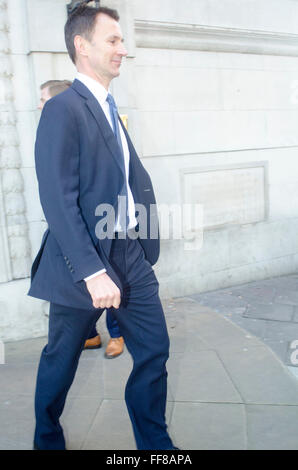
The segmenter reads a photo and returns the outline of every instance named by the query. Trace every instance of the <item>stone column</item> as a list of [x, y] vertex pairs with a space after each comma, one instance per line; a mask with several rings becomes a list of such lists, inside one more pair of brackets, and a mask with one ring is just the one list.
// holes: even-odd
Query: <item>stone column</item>
[[28, 277], [31, 263], [30, 250], [30, 245], [28, 237], [28, 226], [26, 218], [26, 210], [23, 192], [24, 188], [22, 175], [20, 170], [21, 164], [18, 135], [16, 125], [16, 118], [12, 82], [13, 73], [11, 65], [9, 41], [9, 24], [7, 12], [7, 1], [0, 0], [0, 206], [1, 214], [0, 218], [1, 230], [0, 236], [1, 240], [1, 257], [3, 261], [0, 265], [0, 282]]

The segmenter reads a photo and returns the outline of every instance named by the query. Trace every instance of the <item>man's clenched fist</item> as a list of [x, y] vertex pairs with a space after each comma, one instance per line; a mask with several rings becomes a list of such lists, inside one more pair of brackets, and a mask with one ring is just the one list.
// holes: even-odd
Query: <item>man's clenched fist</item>
[[95, 308], [111, 308], [109, 307], [119, 308], [121, 297], [120, 291], [116, 284], [112, 280], [105, 272], [85, 282], [88, 290], [90, 294]]

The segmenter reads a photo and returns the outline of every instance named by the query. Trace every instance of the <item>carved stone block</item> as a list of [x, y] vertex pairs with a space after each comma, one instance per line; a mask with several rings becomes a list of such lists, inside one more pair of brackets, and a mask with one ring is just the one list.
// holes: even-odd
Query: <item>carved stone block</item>
[[188, 170], [183, 176], [184, 196], [185, 203], [203, 204], [204, 222], [204, 229], [211, 229], [223, 227], [228, 225], [253, 223], [265, 220], [267, 210], [266, 181], [266, 162], [256, 163], [252, 163], [247, 166], [230, 166], [214, 168]]

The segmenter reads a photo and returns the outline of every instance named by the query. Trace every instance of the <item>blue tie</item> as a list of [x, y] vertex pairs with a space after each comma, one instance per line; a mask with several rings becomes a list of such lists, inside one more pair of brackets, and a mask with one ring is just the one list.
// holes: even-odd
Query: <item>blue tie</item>
[[128, 198], [126, 179], [125, 165], [124, 160], [124, 154], [121, 140], [119, 124], [118, 113], [117, 109], [116, 104], [112, 95], [108, 93], [107, 99], [106, 99], [109, 105], [111, 119], [112, 119], [113, 130], [118, 143], [119, 149], [119, 162], [124, 174], [125, 178], [124, 184], [119, 195], [120, 199], [118, 206], [119, 220], [121, 229], [124, 233], [127, 231], [129, 219], [127, 214]]

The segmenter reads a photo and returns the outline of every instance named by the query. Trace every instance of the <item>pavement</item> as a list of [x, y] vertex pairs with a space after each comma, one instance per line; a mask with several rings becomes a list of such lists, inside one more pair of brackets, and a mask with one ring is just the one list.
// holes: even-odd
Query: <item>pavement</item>
[[[169, 430], [174, 442], [181, 450], [298, 450], [298, 273], [181, 298], [163, 300], [171, 343], [170, 358], [168, 362], [168, 386], [167, 419]], [[104, 346], [101, 350], [83, 351], [75, 380], [71, 388], [61, 421], [65, 432], [68, 449], [97, 450], [136, 450], [135, 444], [123, 397], [125, 384], [132, 364], [127, 350], [118, 358], [112, 360], [104, 359]], [[37, 368], [41, 350], [47, 341], [45, 337], [5, 344], [5, 364], [0, 365], [0, 450], [31, 450], [34, 427], [33, 400]], [[104, 316], [99, 320], [98, 327], [105, 345], [108, 340]]]

